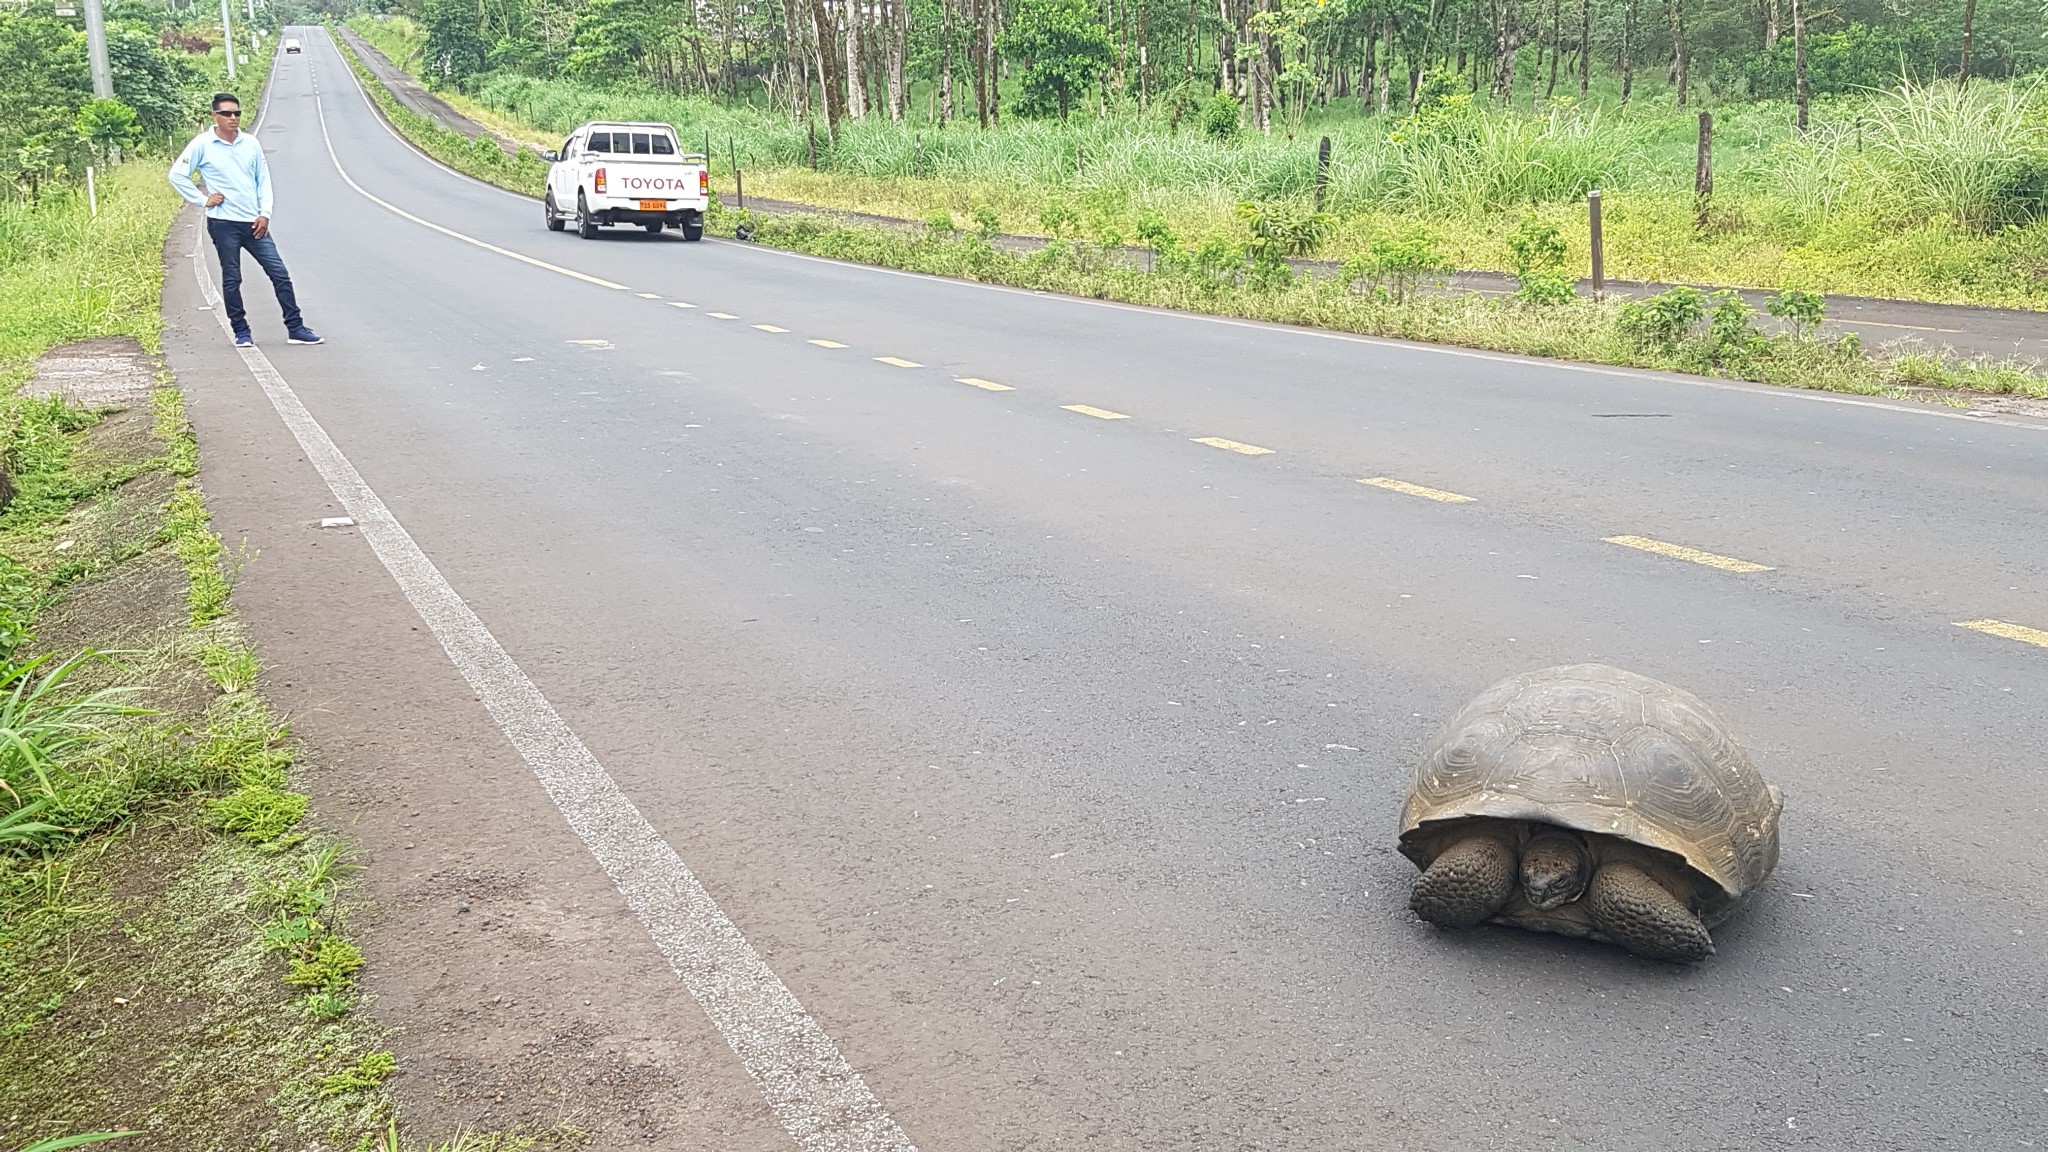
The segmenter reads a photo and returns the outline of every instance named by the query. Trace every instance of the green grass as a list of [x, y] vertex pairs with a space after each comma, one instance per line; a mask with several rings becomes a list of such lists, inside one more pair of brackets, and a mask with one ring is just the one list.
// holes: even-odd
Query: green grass
[[[1131, 236], [1148, 214], [1167, 219], [1184, 238], [1244, 238], [1233, 216], [1238, 201], [1305, 199], [1313, 194], [1317, 137], [1333, 139], [1326, 205], [1334, 222], [1323, 252], [1342, 260], [1387, 237], [1427, 233], [1457, 268], [1503, 270], [1512, 266], [1503, 239], [1526, 210], [1561, 229], [1575, 270], [1583, 270], [1588, 249], [1584, 193], [1603, 189], [1606, 268], [1611, 277], [2048, 308], [2048, 92], [2028, 81], [1909, 87], [1817, 104], [1811, 132], [1795, 133], [1790, 106], [1765, 101], [1716, 108], [1716, 194], [1707, 231], [1696, 232], [1692, 189], [1696, 120], [1651, 91], [1622, 107], [1610, 98], [1579, 106], [1561, 98], [1537, 112], [1478, 110], [1457, 95], [1420, 116], [1329, 113], [1312, 120], [1297, 139], [1246, 132], [1225, 141], [1198, 132], [1191, 112], [1174, 124], [1172, 102], [1064, 123], [1007, 120], [996, 130], [872, 119], [844, 122], [836, 143], [818, 131], [819, 170], [808, 168], [808, 126], [763, 111], [659, 93], [502, 74], [486, 77], [469, 96], [513, 137], [552, 143], [588, 119], [649, 119], [676, 124], [688, 148], [709, 147], [718, 181], [728, 190], [735, 157], [753, 195], [921, 221], [938, 209], [966, 218], [982, 205], [1014, 232], [1044, 232], [1041, 220], [1071, 216], [1086, 237]], [[403, 16], [351, 22], [393, 59], [406, 59], [423, 37]]]
[[[1624, 323], [1625, 305], [1580, 298], [1550, 306], [1476, 295], [1418, 294], [1399, 299], [1361, 279], [1289, 277], [1261, 282], [1258, 268], [1233, 249], [1205, 267], [1204, 253], [1177, 247], [1146, 272], [1087, 242], [1060, 242], [1032, 255], [1015, 255], [994, 248], [974, 232], [927, 230], [922, 236], [889, 229], [850, 226], [822, 217], [750, 215], [758, 242], [834, 258], [1027, 288], [1363, 334], [1591, 362], [1724, 376], [1766, 383], [1868, 394], [1894, 394], [1909, 386], [2048, 397], [2048, 380], [2025, 365], [1931, 354], [1886, 359], [1865, 354], [1855, 340], [1830, 341], [1760, 333], [1738, 304], [1714, 318], [1703, 314], [1663, 340], [1643, 340]], [[712, 223], [722, 230], [732, 227], [739, 214], [720, 210]]]

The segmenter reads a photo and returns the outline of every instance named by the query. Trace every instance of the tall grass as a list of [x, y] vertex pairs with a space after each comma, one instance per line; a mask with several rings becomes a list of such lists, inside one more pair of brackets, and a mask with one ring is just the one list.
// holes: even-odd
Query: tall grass
[[182, 203], [165, 181], [159, 160], [141, 157], [110, 171], [98, 185], [99, 215], [92, 218], [82, 189], [55, 189], [33, 206], [14, 201], [0, 203], [0, 392], [24, 380], [35, 356], [59, 342], [95, 336], [130, 334], [152, 347], [161, 329], [162, 246], [169, 223]]

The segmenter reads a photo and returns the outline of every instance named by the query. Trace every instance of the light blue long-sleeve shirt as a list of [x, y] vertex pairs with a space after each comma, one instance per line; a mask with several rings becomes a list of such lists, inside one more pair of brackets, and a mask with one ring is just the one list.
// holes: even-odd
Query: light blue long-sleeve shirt
[[223, 195], [223, 202], [204, 211], [211, 218], [247, 222], [272, 215], [273, 199], [267, 163], [259, 143], [252, 133], [240, 132], [233, 143], [223, 140], [211, 127], [194, 138], [177, 157], [168, 174], [170, 184], [187, 202], [202, 205], [213, 192]]

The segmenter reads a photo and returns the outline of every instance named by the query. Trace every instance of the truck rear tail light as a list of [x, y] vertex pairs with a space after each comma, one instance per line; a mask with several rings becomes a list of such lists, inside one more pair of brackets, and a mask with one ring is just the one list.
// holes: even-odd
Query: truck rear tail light
[[709, 186], [708, 169], [700, 169], [699, 176], [699, 187], [700, 195], [709, 195]]
[[593, 178], [595, 191], [601, 194], [607, 192], [607, 185], [606, 170], [601, 167], [596, 169]]

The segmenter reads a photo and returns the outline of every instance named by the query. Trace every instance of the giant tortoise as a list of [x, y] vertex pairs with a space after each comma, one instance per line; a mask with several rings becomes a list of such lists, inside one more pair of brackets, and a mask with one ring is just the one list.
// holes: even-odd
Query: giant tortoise
[[1409, 905], [1420, 917], [1446, 928], [1491, 922], [1615, 943], [1641, 956], [1695, 962], [1714, 952], [1707, 929], [1730, 915], [1767, 877], [1777, 862], [1781, 792], [1765, 781], [1703, 701], [1672, 685], [1614, 667], [1582, 663], [1513, 676], [1486, 689], [1454, 717], [1425, 752], [1403, 812], [1399, 849], [1421, 869]]

